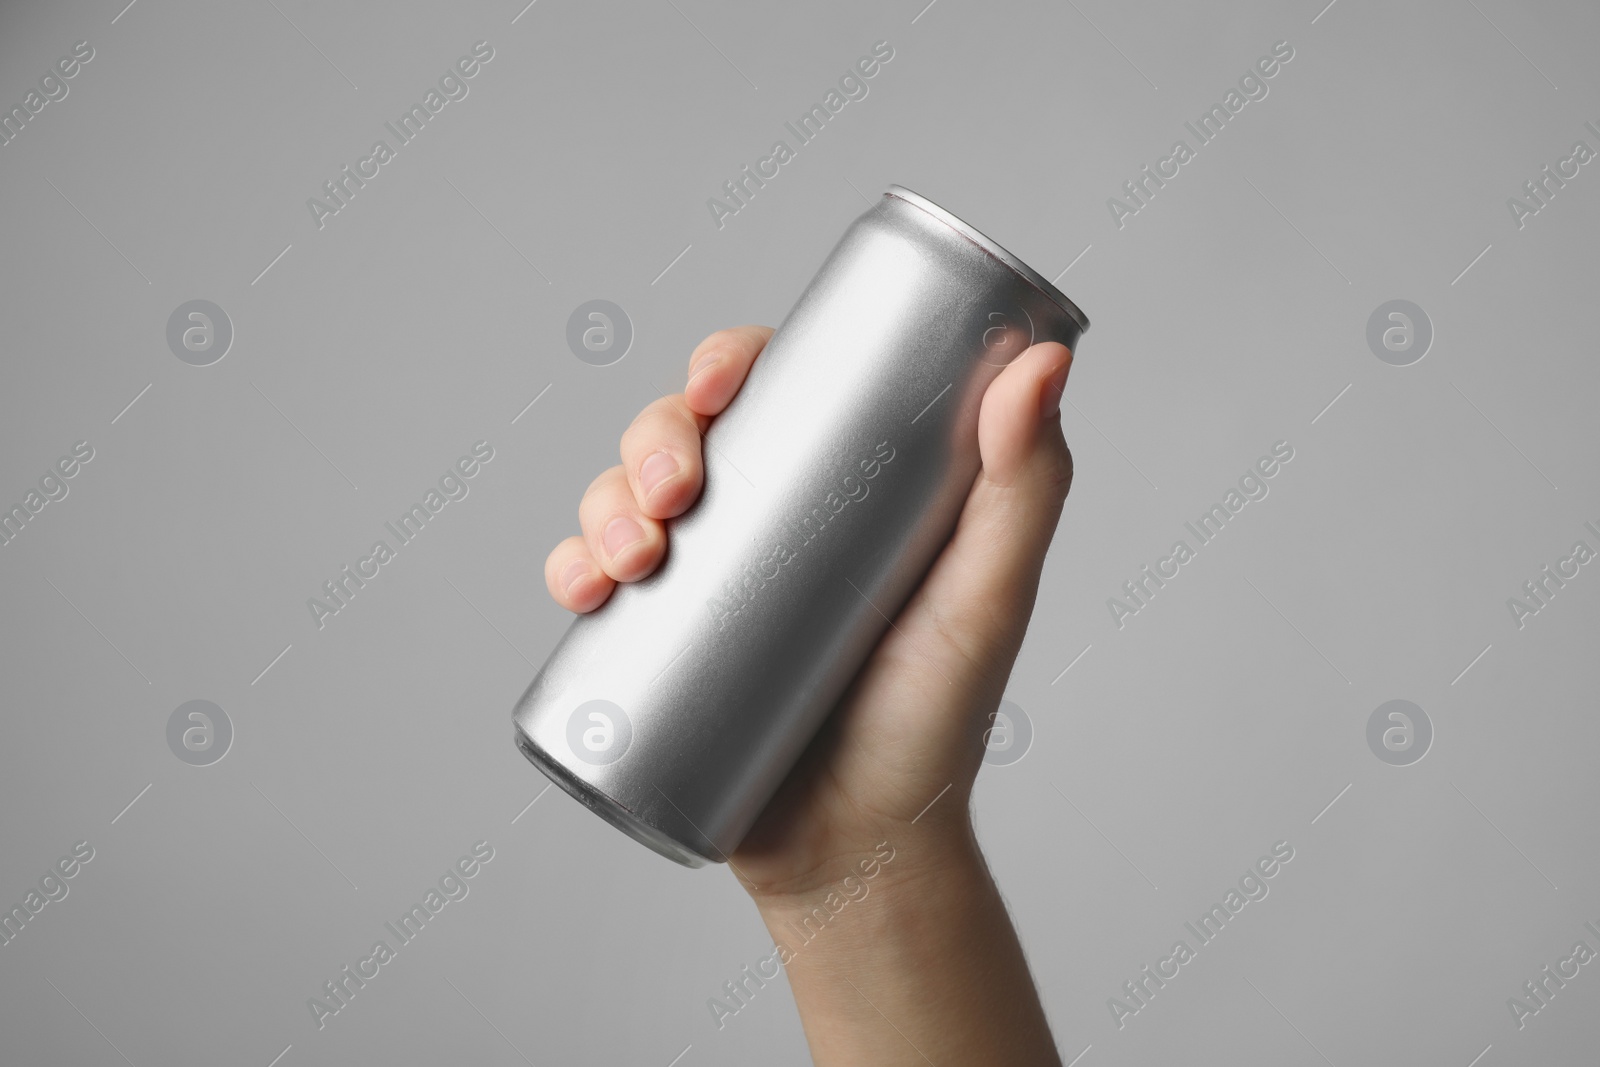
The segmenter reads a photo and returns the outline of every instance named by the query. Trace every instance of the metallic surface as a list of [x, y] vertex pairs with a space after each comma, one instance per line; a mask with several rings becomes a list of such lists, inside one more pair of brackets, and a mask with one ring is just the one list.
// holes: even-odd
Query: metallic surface
[[[669, 553], [659, 570], [641, 582], [619, 586], [605, 606], [575, 619], [513, 711], [518, 746], [537, 767], [600, 815], [651, 848], [690, 867], [725, 860], [753, 823], [946, 541], [978, 469], [977, 416], [983, 392], [1004, 365], [1035, 341], [1056, 340], [1073, 349], [1087, 321], [1069, 300], [992, 240], [916, 194], [895, 185], [848, 229], [755, 363], [739, 394], [706, 433], [704, 495], [688, 513], [668, 523]], [[579, 740], [589, 728], [612, 747], [598, 755]]]

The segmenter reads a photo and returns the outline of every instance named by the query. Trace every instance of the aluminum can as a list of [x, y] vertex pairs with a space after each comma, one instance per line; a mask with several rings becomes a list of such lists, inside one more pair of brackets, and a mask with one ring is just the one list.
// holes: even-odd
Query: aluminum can
[[589, 808], [645, 845], [689, 867], [727, 860], [763, 809], [947, 542], [980, 466], [977, 425], [981, 395], [1004, 366], [1035, 341], [1055, 340], [1074, 350], [1088, 319], [1054, 285], [970, 225], [910, 190], [891, 185], [880, 200], [851, 224], [756, 360], [737, 396], [704, 434], [704, 491], [687, 513], [666, 522], [668, 549], [660, 568], [642, 581], [618, 585], [605, 605], [574, 620], [514, 708], [515, 743], [534, 765]]

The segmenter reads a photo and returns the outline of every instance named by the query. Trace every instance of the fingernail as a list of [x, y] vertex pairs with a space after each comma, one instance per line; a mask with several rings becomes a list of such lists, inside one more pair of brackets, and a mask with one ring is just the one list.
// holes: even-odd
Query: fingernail
[[678, 472], [678, 465], [671, 455], [664, 451], [657, 451], [645, 460], [640, 469], [640, 483], [645, 497], [649, 498], [661, 484]]
[[602, 540], [607, 553], [614, 559], [632, 545], [643, 539], [644, 532], [637, 522], [627, 517], [619, 517], [614, 519], [605, 527]]
[[1055, 418], [1058, 414], [1066, 380], [1072, 363], [1070, 359], [1049, 376], [1041, 389], [1040, 402], [1040, 414], [1042, 419]]
[[711, 356], [703, 357], [697, 367], [691, 367], [691, 372], [685, 387], [686, 392], [690, 385], [700, 376], [719, 362], [719, 357], [713, 355]]
[[581, 559], [577, 559], [570, 562], [561, 573], [559, 580], [562, 590], [569, 594], [577, 581], [588, 574], [589, 566], [587, 562]]

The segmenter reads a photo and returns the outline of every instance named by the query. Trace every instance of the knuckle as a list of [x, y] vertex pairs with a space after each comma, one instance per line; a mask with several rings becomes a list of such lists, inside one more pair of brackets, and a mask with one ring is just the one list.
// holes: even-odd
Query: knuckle
[[761, 348], [774, 331], [770, 327], [748, 324], [718, 330], [709, 335], [696, 347], [690, 361], [692, 367], [702, 366], [714, 358], [733, 356], [743, 360], [749, 359], [755, 351]]
[[708, 336], [703, 344], [706, 350], [725, 350], [733, 348], [741, 348], [748, 344], [749, 327], [737, 326], [719, 329]]
[[644, 445], [650, 434], [650, 424], [646, 417], [647, 410], [640, 412], [622, 434], [619, 444], [620, 453], [625, 459], [644, 450]]
[[598, 506], [608, 504], [615, 493], [619, 480], [625, 480], [624, 468], [620, 464], [606, 469], [591, 482], [580, 505], [580, 513], [591, 511]]
[[654, 401], [641, 410], [623, 434], [622, 443], [624, 450], [638, 447], [640, 443], [657, 439], [663, 436], [683, 436], [692, 425], [682, 403], [681, 393]]
[[715, 359], [737, 350], [739, 339], [737, 331], [731, 328], [717, 331], [707, 336], [696, 348], [691, 357], [690, 364], [691, 368], [696, 368], [704, 365]]
[[659, 401], [652, 401], [639, 410], [630, 421], [623, 434], [623, 440], [627, 440], [631, 435], [635, 434], [641, 425], [647, 422]]

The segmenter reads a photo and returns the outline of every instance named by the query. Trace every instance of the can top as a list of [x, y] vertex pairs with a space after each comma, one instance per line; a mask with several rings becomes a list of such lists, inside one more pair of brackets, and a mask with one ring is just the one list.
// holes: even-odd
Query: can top
[[954, 229], [1008, 266], [1060, 307], [1077, 323], [1081, 331], [1089, 330], [1089, 321], [1084, 313], [1058, 289], [1020, 259], [976, 228], [924, 197], [900, 185], [890, 184], [884, 194], [902, 199], [924, 211]]

